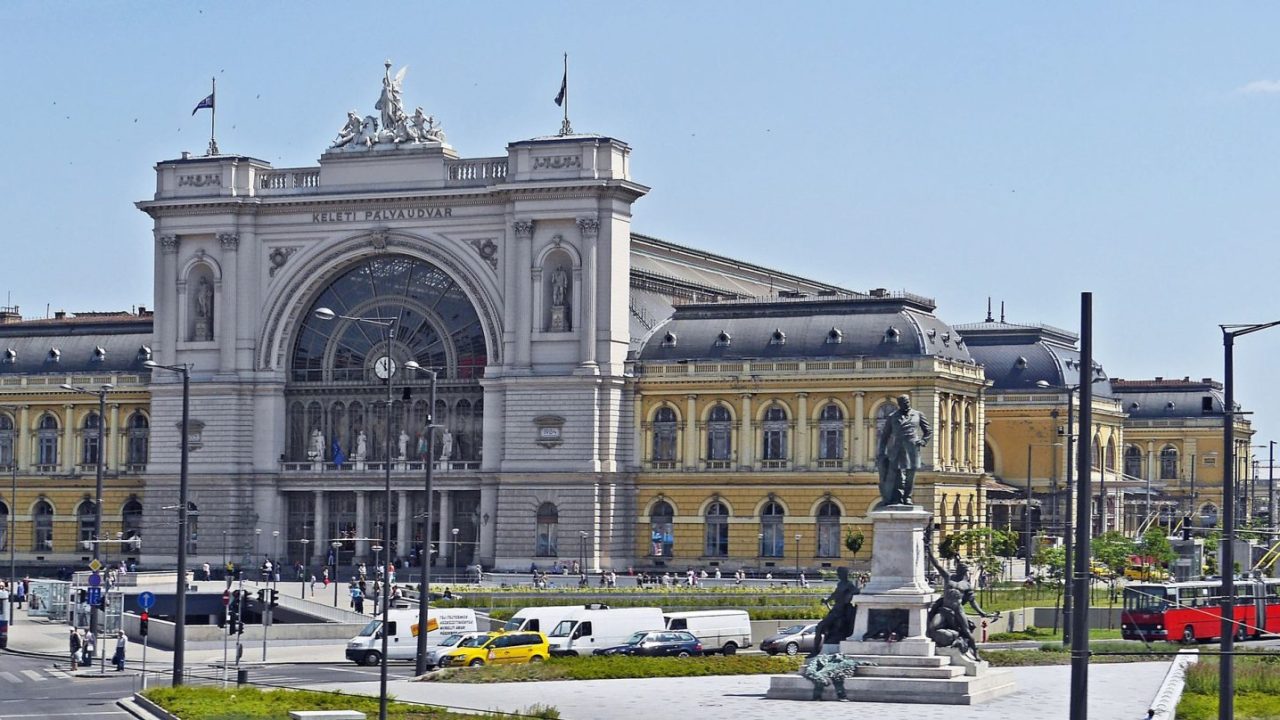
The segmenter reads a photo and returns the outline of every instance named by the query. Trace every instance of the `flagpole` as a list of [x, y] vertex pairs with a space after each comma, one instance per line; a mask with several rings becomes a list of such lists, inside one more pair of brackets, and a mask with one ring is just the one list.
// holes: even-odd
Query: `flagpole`
[[564, 70], [562, 86], [564, 91], [563, 100], [563, 120], [560, 134], [565, 135], [572, 134], [572, 128], [569, 121], [568, 112], [569, 99], [567, 77], [567, 51], [564, 55]]
[[210, 156], [219, 154], [216, 142], [216, 134], [215, 130], [216, 126], [216, 77], [211, 78], [212, 86], [211, 96], [213, 97], [213, 102], [211, 108], [211, 135], [208, 152]]

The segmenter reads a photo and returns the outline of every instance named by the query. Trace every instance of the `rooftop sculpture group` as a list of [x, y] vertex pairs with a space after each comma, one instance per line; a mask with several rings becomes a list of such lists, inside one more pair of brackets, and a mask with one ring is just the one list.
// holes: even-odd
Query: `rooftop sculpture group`
[[349, 111], [346, 122], [335, 139], [331, 148], [366, 149], [382, 142], [397, 146], [404, 143], [444, 142], [444, 133], [433, 117], [426, 115], [421, 107], [417, 107], [412, 117], [406, 113], [402, 96], [402, 86], [407, 67], [402, 68], [393, 78], [390, 73], [391, 63], [388, 59], [385, 64], [385, 71], [381, 93], [374, 109], [380, 110], [380, 117], [369, 115], [361, 118], [356, 110]]

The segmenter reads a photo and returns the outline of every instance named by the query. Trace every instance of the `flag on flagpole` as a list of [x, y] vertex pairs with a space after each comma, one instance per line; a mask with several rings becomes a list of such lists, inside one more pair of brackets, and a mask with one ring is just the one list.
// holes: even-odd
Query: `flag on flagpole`
[[567, 68], [566, 68], [559, 91], [554, 101], [557, 106], [562, 106], [567, 92]]
[[199, 102], [192, 111], [192, 116], [201, 109], [214, 109], [215, 95], [212, 93]]
[[340, 469], [343, 464], [345, 463], [346, 457], [342, 450], [338, 439], [335, 437], [332, 443], [332, 458], [335, 465]]

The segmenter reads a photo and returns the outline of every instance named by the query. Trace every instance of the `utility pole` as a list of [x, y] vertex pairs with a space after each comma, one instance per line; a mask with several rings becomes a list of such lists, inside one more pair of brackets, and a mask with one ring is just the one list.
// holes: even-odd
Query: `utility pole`
[[1086, 720], [1088, 715], [1089, 609], [1089, 581], [1090, 532], [1089, 523], [1092, 495], [1088, 489], [1091, 466], [1092, 437], [1088, 434], [1092, 424], [1093, 339], [1092, 334], [1092, 292], [1081, 292], [1080, 369], [1080, 429], [1088, 441], [1079, 443], [1078, 462], [1078, 474], [1085, 489], [1077, 497], [1076, 554], [1074, 561], [1073, 591], [1075, 595], [1072, 619], [1070, 697], [1070, 720]]

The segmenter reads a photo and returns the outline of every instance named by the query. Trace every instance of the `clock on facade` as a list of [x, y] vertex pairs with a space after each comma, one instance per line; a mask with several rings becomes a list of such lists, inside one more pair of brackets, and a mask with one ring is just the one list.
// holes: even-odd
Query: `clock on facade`
[[379, 379], [386, 380], [393, 376], [397, 369], [397, 364], [390, 356], [383, 356], [374, 361], [374, 370], [375, 374]]

